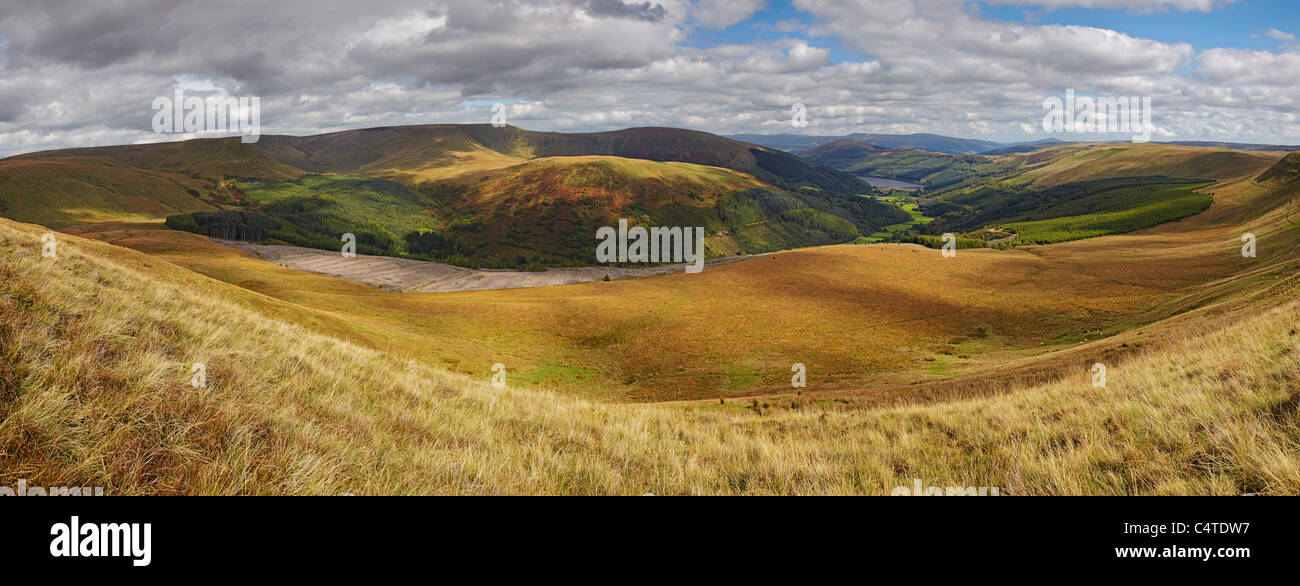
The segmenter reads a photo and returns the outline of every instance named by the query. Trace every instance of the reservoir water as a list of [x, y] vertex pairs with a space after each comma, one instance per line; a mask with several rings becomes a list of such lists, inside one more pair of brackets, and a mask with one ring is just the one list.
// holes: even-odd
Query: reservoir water
[[921, 185], [914, 183], [885, 178], [863, 176], [862, 179], [875, 187], [902, 189], [918, 189], [922, 187]]

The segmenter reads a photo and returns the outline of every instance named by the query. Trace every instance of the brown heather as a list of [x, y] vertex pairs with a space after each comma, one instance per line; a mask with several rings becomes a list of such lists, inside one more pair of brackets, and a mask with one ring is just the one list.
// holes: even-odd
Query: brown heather
[[[727, 405], [652, 405], [599, 402], [543, 390], [493, 389], [485, 375], [472, 378], [420, 363], [409, 371], [400, 358], [335, 337], [324, 328], [287, 322], [290, 303], [229, 285], [134, 251], [72, 236], [61, 236], [57, 259], [41, 258], [40, 227], [0, 220], [0, 466], [6, 482], [25, 477], [32, 485], [105, 486], [107, 494], [644, 494], [885, 494], [920, 477], [929, 486], [999, 486], [1003, 494], [1300, 494], [1300, 315], [1294, 266], [1272, 275], [1245, 297], [1255, 305], [1216, 320], [1212, 304], [1166, 326], [1175, 340], [1162, 348], [1135, 352], [1109, 365], [1109, 385], [1095, 389], [1082, 362], [1055, 382], [1004, 389], [1000, 394], [941, 403], [890, 407], [807, 401], [770, 401], [769, 409]], [[207, 389], [189, 387], [191, 364], [206, 364]]]

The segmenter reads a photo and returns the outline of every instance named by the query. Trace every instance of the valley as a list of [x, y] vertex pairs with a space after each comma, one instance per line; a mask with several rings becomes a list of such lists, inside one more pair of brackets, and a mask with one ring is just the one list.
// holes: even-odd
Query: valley
[[[1212, 493], [1295, 491], [1294, 412], [1285, 388], [1248, 382], [1296, 377], [1294, 321], [1300, 239], [1296, 154], [1168, 145], [1058, 145], [1002, 155], [949, 155], [845, 143], [804, 161], [666, 129], [570, 137], [512, 129], [415, 127], [307, 137], [265, 137], [257, 148], [218, 140], [30, 155], [0, 160], [0, 198], [12, 219], [3, 220], [6, 338], [0, 372], [5, 390], [47, 388], [49, 393], [112, 393], [85, 431], [71, 428], [77, 409], [45, 391], [5, 403], [7, 421], [39, 437], [12, 465], [47, 471], [54, 444], [71, 442], [73, 458], [88, 462], [125, 439], [86, 437], [146, 412], [169, 426], [203, 413], [193, 430], [154, 444], [157, 460], [182, 451], [206, 453], [214, 468], [172, 467], [160, 482], [131, 477], [115, 460], [91, 472], [142, 493], [215, 490], [241, 464], [292, 492], [548, 492], [771, 493], [872, 493], [902, 478], [960, 473], [1015, 493]], [[594, 267], [581, 256], [595, 247], [594, 228], [625, 213], [650, 225], [704, 223], [710, 262], [698, 275], [679, 267]], [[216, 391], [202, 399], [168, 380], [194, 360], [207, 363]], [[953, 256], [898, 241], [944, 231], [973, 242]], [[917, 182], [920, 191], [875, 191], [851, 171]], [[36, 243], [48, 229], [59, 229], [60, 261], [42, 264]], [[1088, 367], [1106, 363], [1114, 385], [1100, 390], [1088, 385]], [[338, 233], [357, 230], [359, 258], [339, 257]], [[506, 391], [487, 386], [494, 363], [506, 366]], [[1259, 238], [1257, 258], [1239, 254], [1246, 231]], [[1209, 449], [1224, 459], [1211, 474], [1198, 465]], [[807, 368], [807, 387], [791, 388], [791, 367]], [[1207, 412], [1236, 414], [1206, 429]], [[121, 296], [92, 293], [91, 282], [105, 283]], [[127, 427], [126, 436], [158, 433], [147, 427]], [[259, 458], [239, 464], [241, 449]], [[229, 491], [258, 490], [234, 481]]]
[[[352, 258], [344, 258], [340, 254], [316, 249], [279, 245], [264, 245], [240, 241], [214, 240], [220, 244], [234, 248], [255, 257], [288, 268], [337, 277], [364, 284], [387, 291], [404, 292], [437, 292], [542, 287], [670, 274], [684, 271], [680, 262], [639, 267], [603, 267], [599, 266], [554, 268], [538, 271], [471, 269], [435, 262], [362, 255]], [[755, 258], [751, 256], [732, 256], [705, 261], [705, 267], [709, 268]], [[116, 227], [111, 225], [96, 225], [93, 230], [100, 232]], [[77, 229], [68, 233], [83, 233]]]

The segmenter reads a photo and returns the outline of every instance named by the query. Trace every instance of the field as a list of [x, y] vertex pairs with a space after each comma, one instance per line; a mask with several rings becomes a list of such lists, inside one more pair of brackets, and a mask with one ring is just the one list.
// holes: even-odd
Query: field
[[[1083, 362], [1073, 364], [1060, 380], [989, 397], [929, 405], [882, 407], [829, 402], [811, 394], [737, 405], [644, 406], [595, 402], [545, 391], [488, 387], [485, 372], [466, 377], [341, 339], [313, 320], [312, 311], [209, 279], [149, 257], [73, 237], [64, 238], [57, 260], [40, 258], [41, 228], [0, 220], [3, 324], [0, 346], [0, 467], [39, 484], [106, 486], [112, 494], [571, 493], [616, 494], [885, 494], [918, 478], [939, 485], [999, 487], [1002, 494], [1294, 494], [1300, 491], [1299, 418], [1294, 383], [1299, 377], [1295, 266], [1254, 294], [1259, 306], [1201, 311], [1210, 320], [1184, 324], [1165, 351], [1115, 359], [1107, 387], [1093, 388]], [[206, 364], [205, 388], [190, 387], [192, 363]]]
[[910, 216], [910, 221], [900, 223], [887, 226], [880, 231], [861, 238], [854, 242], [857, 244], [866, 244], [893, 241], [903, 232], [930, 223], [934, 219], [927, 216], [918, 209], [916, 198], [910, 196], [889, 195], [880, 197], [877, 199], [896, 205]]
[[[1200, 214], [1141, 230], [1044, 246], [960, 250], [956, 258], [907, 245], [823, 246], [786, 251], [686, 274], [531, 289], [402, 294], [274, 265], [155, 221], [85, 225], [62, 230], [57, 259], [40, 258], [42, 227], [0, 220], [3, 326], [0, 359], [0, 466], [45, 485], [105, 485], [120, 493], [576, 493], [660, 494], [885, 493], [918, 477], [939, 484], [1000, 487], [1004, 494], [1180, 494], [1295, 493], [1297, 488], [1296, 322], [1300, 232], [1293, 204], [1299, 184], [1287, 174], [1256, 181], [1261, 170], [1251, 166], [1212, 185], [1213, 205]], [[1201, 183], [1143, 180], [1145, 189], [1193, 192]], [[1133, 201], [1102, 188], [1063, 202]], [[209, 386], [201, 391], [187, 386], [194, 362], [205, 363]], [[1098, 361], [1108, 366], [1110, 384], [1094, 388], [1087, 369]], [[1242, 258], [1240, 235], [1258, 235], [1258, 258]], [[1103, 179], [1073, 172], [1058, 194]], [[808, 387], [789, 386], [793, 363], [807, 365]], [[495, 363], [506, 365], [507, 389], [487, 385]], [[1107, 186], [1134, 189], [1116, 177]]]
[[924, 203], [924, 212], [941, 216], [925, 228], [928, 234], [950, 232], [970, 234], [982, 230], [994, 232], [993, 238], [1006, 234], [1015, 236], [1005, 240], [1004, 245], [1047, 244], [1134, 231], [1185, 218], [1206, 211], [1213, 202], [1213, 195], [1204, 191], [1215, 182], [1161, 177], [1124, 177], [1062, 184], [1039, 190], [1030, 188], [995, 185]]
[[[899, 245], [833, 246], [789, 251], [710, 269], [702, 273], [536, 289], [427, 294], [388, 293], [336, 279], [284, 269], [189, 234], [138, 227], [105, 226], [71, 231], [129, 247], [218, 279], [292, 303], [347, 340], [460, 373], [484, 373], [496, 362], [507, 364], [512, 382], [601, 400], [655, 401], [768, 395], [787, 391], [792, 363], [808, 364], [810, 391], [847, 392], [869, 401], [928, 396], [917, 389], [955, 393], [998, 386], [985, 382], [1047, 377], [1087, 359], [1078, 353], [1126, 353], [1159, 337], [1107, 341], [1105, 348], [1084, 350], [1079, 346], [1240, 294], [1240, 282], [1229, 278], [1248, 264], [1238, 253], [1245, 221], [1278, 204], [1278, 195], [1244, 177], [1216, 187], [1216, 206], [1204, 214], [1135, 234], [1013, 250], [963, 250], [957, 259], [943, 259], [937, 251]], [[1283, 242], [1264, 238], [1260, 256], [1281, 254]]]
[[900, 241], [938, 247], [943, 233], [956, 233], [960, 248], [1004, 247], [1054, 243], [1141, 230], [1194, 215], [1208, 209], [1214, 199], [1210, 186], [1219, 180], [1266, 171], [1282, 153], [1232, 151], [1227, 149], [1145, 144], [1068, 144], [1000, 155], [953, 155], [907, 149], [883, 149], [853, 140], [840, 140], [809, 151], [809, 159], [851, 172], [923, 183], [913, 214], [936, 220], [898, 224], [863, 238], [859, 242]]
[[1049, 219], [1007, 223], [1004, 227], [1015, 234], [1017, 244], [1048, 244], [1140, 230], [1195, 215], [1208, 209], [1213, 201], [1212, 196], [1194, 191], [1211, 185], [1207, 183], [1188, 186], [1164, 186], [1154, 189], [1121, 188], [1107, 192], [1102, 197], [1108, 201], [1090, 201], [1088, 206], [1097, 210], [1087, 214], [1067, 215], [1068, 211], [1059, 208], [1053, 212], [1063, 215]]

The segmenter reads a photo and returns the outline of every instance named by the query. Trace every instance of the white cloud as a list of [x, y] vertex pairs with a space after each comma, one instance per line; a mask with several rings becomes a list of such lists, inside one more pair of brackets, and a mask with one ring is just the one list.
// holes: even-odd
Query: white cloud
[[[61, 147], [171, 140], [150, 132], [151, 102], [183, 80], [206, 89], [262, 97], [263, 134], [310, 134], [358, 127], [418, 123], [487, 123], [492, 102], [508, 103], [510, 121], [537, 130], [604, 130], [632, 126], [678, 126], [718, 132], [789, 131], [790, 104], [806, 103], [810, 124], [818, 133], [927, 132], [1019, 141], [1041, 120], [1043, 98], [1070, 90], [1104, 95], [1153, 97], [1157, 125], [1172, 138], [1299, 142], [1300, 59], [1295, 52], [1213, 49], [1197, 54], [1189, 44], [1160, 42], [1098, 28], [1001, 22], [987, 19], [957, 0], [794, 0], [813, 36], [697, 49], [682, 44], [708, 6], [683, 0], [538, 0], [489, 5], [478, 0], [402, 0], [363, 4], [348, 0], [318, 0], [309, 10], [292, 0], [268, 4], [237, 0], [219, 6], [199, 0], [120, 0], [111, 6], [48, 0], [39, 3], [7, 4], [0, 11], [0, 155]], [[1105, 2], [1115, 8], [1196, 10], [1219, 2]], [[705, 16], [716, 26], [750, 17], [755, 1], [725, 16]], [[831, 46], [865, 57], [835, 63]]]
[[1234, 2], [1237, 0], [990, 0], [990, 4], [1022, 5], [1051, 8], [1049, 9], [1078, 7], [1087, 8], [1126, 9], [1132, 12], [1143, 13], [1155, 13], [1171, 10], [1209, 12], [1214, 9]]
[[765, 6], [767, 0], [699, 0], [691, 7], [691, 15], [695, 21], [707, 27], [715, 29], [724, 29], [747, 19]]
[[1210, 49], [1201, 54], [1196, 72], [1200, 76], [1214, 83], [1229, 86], [1261, 86], [1295, 88], [1300, 86], [1300, 52], [1277, 53], [1266, 51], [1231, 49]]
[[1262, 34], [1267, 37], [1276, 40], [1287, 42], [1296, 40], [1296, 35], [1273, 28]]

